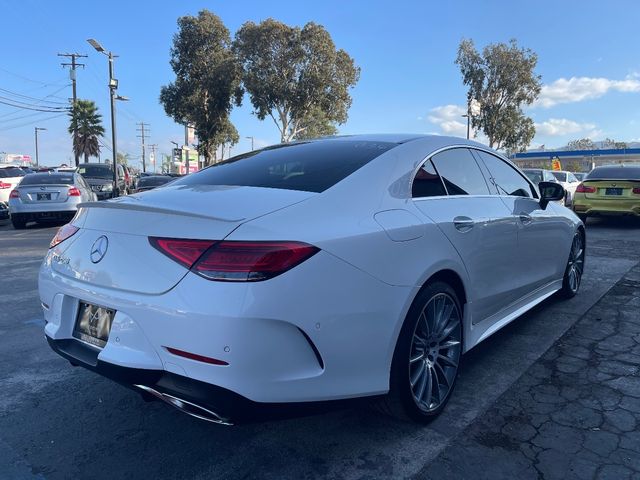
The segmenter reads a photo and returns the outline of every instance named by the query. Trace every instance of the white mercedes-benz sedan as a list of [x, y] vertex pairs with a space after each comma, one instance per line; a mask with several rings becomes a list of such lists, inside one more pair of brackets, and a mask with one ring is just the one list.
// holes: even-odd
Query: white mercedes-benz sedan
[[533, 184], [508, 160], [478, 143], [444, 136], [372, 135], [337, 137], [279, 145], [243, 154], [151, 191], [109, 201], [82, 204], [73, 220], [58, 231], [39, 273], [39, 291], [46, 322], [45, 333], [51, 347], [68, 360], [135, 389], [148, 398], [158, 398], [191, 415], [219, 423], [239, 422], [262, 407], [370, 396], [378, 396], [383, 411], [418, 421], [428, 421], [444, 408], [453, 391], [462, 354], [557, 291], [569, 298], [577, 293], [584, 267], [586, 230], [573, 212], [556, 203], [565, 193], [558, 183]]

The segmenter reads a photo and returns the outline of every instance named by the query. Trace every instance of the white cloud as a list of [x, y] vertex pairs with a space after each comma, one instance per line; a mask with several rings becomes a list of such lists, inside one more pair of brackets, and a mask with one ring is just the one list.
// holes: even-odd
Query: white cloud
[[428, 120], [432, 123], [440, 127], [443, 133], [458, 136], [466, 136], [466, 122], [462, 117], [466, 112], [466, 108], [458, 105], [450, 104], [433, 108], [429, 111]]
[[629, 92], [640, 93], [640, 80], [632, 74], [623, 80], [613, 80], [605, 78], [582, 77], [560, 78], [551, 83], [543, 86], [539, 97], [533, 106], [551, 107], [558, 104], [578, 102], [601, 97], [610, 91]]
[[561, 119], [552, 118], [539, 123], [535, 123], [536, 133], [540, 135], [555, 136], [561, 136], [585, 132], [592, 132], [596, 130], [596, 125], [591, 123], [580, 123], [563, 118]]

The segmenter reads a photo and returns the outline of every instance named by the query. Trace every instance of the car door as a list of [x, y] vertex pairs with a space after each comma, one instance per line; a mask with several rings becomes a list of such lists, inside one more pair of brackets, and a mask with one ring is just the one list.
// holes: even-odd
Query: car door
[[517, 254], [514, 261], [514, 266], [520, 274], [513, 276], [514, 288], [520, 298], [558, 278], [559, 264], [563, 269], [567, 259], [562, 260], [560, 256], [564, 254], [566, 241], [566, 226], [552, 208], [542, 209], [538, 197], [537, 189], [513, 166], [497, 156], [484, 151], [477, 150], [473, 153], [483, 161], [491, 175], [491, 183], [495, 185], [500, 193], [500, 197], [508, 209], [517, 227]]
[[[469, 292], [470, 306], [473, 322], [477, 323], [500, 311], [513, 300], [511, 281], [512, 272], [512, 257], [516, 254], [517, 230], [509, 212], [499, 196], [492, 194], [476, 161], [467, 148], [453, 148], [436, 154], [424, 162], [414, 181], [413, 192], [415, 205], [428, 218], [438, 225], [461, 257], [470, 279]], [[443, 186], [420, 184], [421, 181], [440, 177]]]

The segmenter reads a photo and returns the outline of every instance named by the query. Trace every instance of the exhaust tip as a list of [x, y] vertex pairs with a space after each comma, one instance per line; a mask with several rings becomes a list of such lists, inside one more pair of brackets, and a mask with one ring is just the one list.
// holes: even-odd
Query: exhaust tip
[[151, 395], [157, 398], [190, 416], [213, 423], [224, 425], [234, 425], [229, 420], [216, 413], [209, 409], [186, 400], [169, 394], [160, 392], [152, 388], [145, 385], [134, 385], [134, 387], [138, 388], [147, 395]]

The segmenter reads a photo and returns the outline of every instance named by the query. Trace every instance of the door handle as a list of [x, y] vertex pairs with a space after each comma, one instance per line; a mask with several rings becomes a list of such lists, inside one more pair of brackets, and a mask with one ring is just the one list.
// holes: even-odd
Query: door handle
[[455, 228], [459, 231], [464, 233], [472, 229], [475, 225], [475, 221], [468, 217], [460, 216], [454, 218], [453, 221]]
[[533, 220], [531, 216], [527, 214], [523, 213], [522, 212], [519, 216], [520, 220], [522, 223], [522, 224], [527, 225], [531, 224]]

